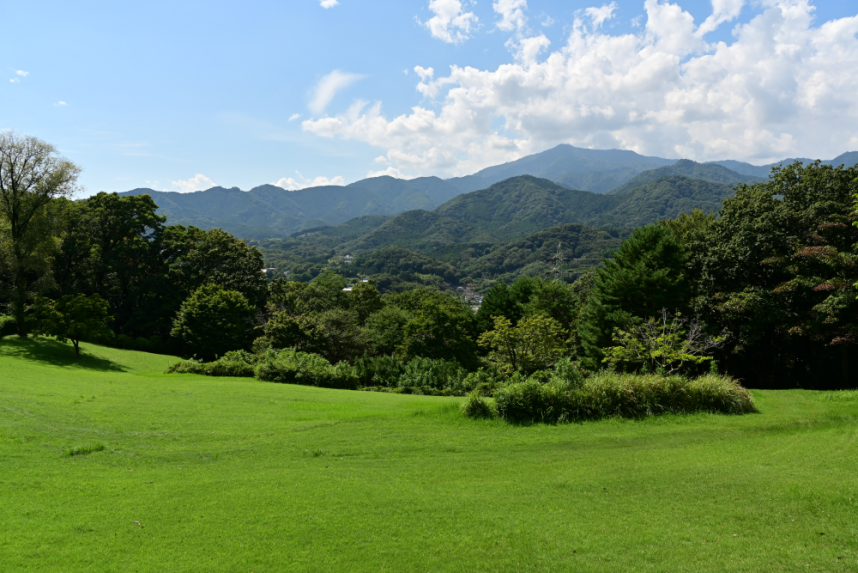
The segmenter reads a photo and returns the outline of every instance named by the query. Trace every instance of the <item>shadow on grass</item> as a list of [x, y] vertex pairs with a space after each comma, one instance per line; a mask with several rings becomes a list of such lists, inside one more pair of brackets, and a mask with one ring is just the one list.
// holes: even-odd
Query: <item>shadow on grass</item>
[[123, 372], [127, 371], [124, 367], [112, 361], [92, 356], [82, 350], [80, 359], [76, 359], [74, 348], [71, 344], [60, 343], [55, 340], [43, 338], [32, 338], [22, 339], [15, 336], [0, 338], [0, 354], [19, 357], [48, 364], [78, 369], [102, 371]]

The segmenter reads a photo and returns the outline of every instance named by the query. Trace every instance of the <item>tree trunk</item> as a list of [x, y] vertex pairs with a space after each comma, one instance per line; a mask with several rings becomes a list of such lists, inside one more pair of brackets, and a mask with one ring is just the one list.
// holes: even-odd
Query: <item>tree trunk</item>
[[849, 365], [850, 360], [850, 356], [848, 350], [849, 346], [846, 344], [841, 344], [841, 357], [842, 379], [842, 389], [850, 388]]
[[76, 356], [77, 359], [80, 359], [80, 355], [79, 342], [78, 340], [72, 340], [73, 345], [74, 345]]
[[26, 315], [25, 316], [27, 293], [26, 275], [24, 261], [24, 255], [21, 251], [20, 246], [16, 244], [14, 247], [15, 266], [14, 273], [14, 284], [12, 296], [12, 303], [13, 313], [15, 317], [18, 334], [19, 337], [26, 338], [27, 334], [25, 321]]

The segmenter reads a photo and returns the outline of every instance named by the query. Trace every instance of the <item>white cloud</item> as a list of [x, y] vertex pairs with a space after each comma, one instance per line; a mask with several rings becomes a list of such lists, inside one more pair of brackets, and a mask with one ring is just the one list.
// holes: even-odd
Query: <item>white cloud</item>
[[175, 181], [171, 182], [172, 186], [178, 187], [180, 192], [184, 193], [205, 190], [216, 186], [213, 180], [199, 173], [197, 173], [194, 177], [184, 180]]
[[587, 7], [584, 12], [591, 20], [593, 28], [600, 28], [605, 21], [613, 18], [614, 13], [618, 7], [615, 1], [608, 5], [604, 5], [598, 8], [594, 7]]
[[300, 113], [294, 113], [289, 117], [288, 121], [291, 122], [300, 118], [303, 115]]
[[326, 9], [328, 9], [336, 6], [339, 4], [338, 0], [320, 0], [320, 6]]
[[304, 177], [301, 173], [296, 170], [299, 180], [292, 178], [282, 178], [271, 184], [287, 190], [293, 191], [311, 187], [328, 186], [343, 186], [345, 183], [343, 176], [336, 176], [330, 179], [326, 177], [318, 176], [311, 180]]
[[[451, 66], [449, 74], [440, 76], [428, 68], [417, 69], [421, 94], [439, 98], [440, 107], [430, 109], [417, 105], [409, 113], [390, 118], [383, 113], [382, 103], [355, 102], [347, 111], [333, 117], [303, 121], [302, 128], [319, 136], [362, 141], [384, 150], [390, 168], [406, 174], [463, 175], [565, 142], [582, 147], [631, 149], [644, 154], [707, 160], [731, 158], [764, 162], [790, 156], [834, 157], [854, 144], [858, 113], [858, 16], [815, 24], [809, 0], [766, 0], [751, 21], [734, 26], [734, 41], [707, 43], [700, 32], [737, 13], [736, 3], [714, 1], [712, 16], [697, 26], [692, 16], [675, 3], [646, 0], [643, 27], [632, 33], [613, 35], [596, 26], [606, 12], [581, 14], [572, 24], [565, 44], [553, 49], [538, 63], [534, 54], [549, 49], [547, 39], [528, 38], [516, 45], [515, 60], [493, 70]], [[506, 15], [524, 7], [524, 3], [505, 2]]]
[[64, 101], [59, 101], [55, 103], [54, 102], [53, 106], [67, 106], [68, 104]]
[[550, 17], [551, 16], [546, 16], [544, 20], [542, 21], [541, 25], [544, 27], [548, 27], [552, 26], [555, 22], [554, 18]]
[[460, 0], [430, 0], [428, 7], [435, 15], [422, 24], [429, 29], [432, 36], [448, 43], [460, 43], [468, 39], [472, 26], [476, 26], [478, 22], [477, 16], [472, 12], [465, 12]]
[[9, 80], [12, 83], [19, 83], [20, 81], [20, 79], [18, 78], [13, 78]]
[[527, 0], [495, 0], [493, 3], [493, 10], [501, 16], [501, 20], [496, 24], [498, 29], [505, 31], [522, 31], [525, 27], [527, 23], [527, 19], [523, 11], [527, 9]]
[[367, 173], [366, 178], [371, 178], [375, 177], [388, 176], [393, 177], [399, 179], [412, 179], [413, 177], [406, 176], [402, 174], [400, 170], [396, 168], [391, 166], [381, 171], [372, 171], [372, 170]]
[[700, 37], [716, 29], [722, 23], [733, 20], [738, 17], [745, 4], [745, 0], [711, 0], [713, 12], [700, 26], [697, 32]]
[[26, 77], [29, 75], [29, 72], [28, 72], [21, 70], [17, 70], [15, 73], [19, 76]]
[[358, 74], [343, 72], [339, 70], [334, 70], [322, 78], [315, 88], [312, 99], [308, 106], [310, 110], [317, 114], [322, 114], [338, 92], [348, 87], [365, 76]]

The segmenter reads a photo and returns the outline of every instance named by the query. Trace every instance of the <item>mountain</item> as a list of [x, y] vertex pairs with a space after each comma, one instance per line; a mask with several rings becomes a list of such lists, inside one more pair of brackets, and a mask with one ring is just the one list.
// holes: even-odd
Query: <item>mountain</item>
[[228, 189], [216, 187], [204, 191], [189, 193], [167, 192], [141, 188], [120, 195], [150, 194], [159, 207], [159, 213], [166, 215], [170, 224], [194, 225], [206, 229], [218, 227], [244, 238], [261, 238], [284, 237], [310, 228], [336, 225], [357, 217], [372, 215], [391, 215], [414, 209], [431, 210], [457, 194], [457, 190], [438, 178], [430, 177], [409, 181], [384, 176], [359, 181], [348, 186], [323, 186], [294, 191], [287, 191], [274, 185], [263, 185], [244, 192], [237, 188]]
[[548, 180], [529, 176], [515, 177], [496, 184], [484, 190], [458, 196], [436, 209], [435, 213], [446, 217], [463, 219], [477, 228], [487, 232], [500, 241], [515, 239], [554, 226], [570, 223], [576, 223], [594, 226], [627, 226], [634, 227], [650, 223], [662, 218], [672, 218], [696, 208], [708, 211], [720, 208], [723, 199], [732, 195], [734, 191], [727, 185], [675, 175], [650, 181], [620, 194], [601, 194], [567, 189]]
[[[486, 168], [470, 176], [448, 179], [447, 182], [455, 186], [462, 192], [479, 190], [506, 179], [522, 175], [529, 175], [554, 181], [569, 187], [581, 188], [597, 192], [603, 192], [621, 184], [640, 172], [672, 164], [677, 160], [643, 156], [632, 151], [620, 150], [602, 150], [584, 149], [565, 144], [561, 144], [549, 150], [496, 166]], [[580, 177], [585, 174], [591, 174], [587, 177]]]
[[[767, 179], [773, 167], [780, 165], [787, 165], [799, 161], [805, 164], [812, 162], [813, 160], [806, 158], [791, 158], [769, 164], [760, 166], [753, 165], [745, 162], [732, 160], [716, 161], [709, 163], [722, 166], [741, 174], [760, 177]], [[825, 160], [821, 161], [822, 164], [829, 165], [836, 167], [843, 165], [847, 167], [858, 165], [858, 151], [850, 151], [842, 154], [831, 160]]]
[[375, 229], [353, 241], [344, 244], [339, 250], [346, 252], [365, 252], [393, 245], [414, 250], [436, 247], [453, 243], [494, 242], [498, 240], [487, 232], [457, 217], [448, 217], [432, 212], [420, 210], [413, 210], [398, 215], [386, 221]]
[[672, 165], [642, 172], [620, 186], [608, 192], [610, 194], [620, 194], [640, 186], [665, 177], [680, 176], [722, 184], [731, 187], [743, 183], [749, 184], [766, 181], [764, 178], [751, 175], [744, 175], [717, 164], [698, 163], [690, 160], [683, 159]]

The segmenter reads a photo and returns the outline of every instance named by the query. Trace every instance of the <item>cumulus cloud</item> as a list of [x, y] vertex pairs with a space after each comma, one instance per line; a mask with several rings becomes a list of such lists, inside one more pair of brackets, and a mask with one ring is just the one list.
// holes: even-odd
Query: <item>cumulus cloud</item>
[[334, 70], [322, 78], [314, 89], [312, 99], [308, 106], [311, 111], [316, 114], [322, 114], [338, 92], [347, 88], [357, 81], [365, 77], [362, 75]]
[[472, 12], [465, 12], [460, 0], [430, 0], [428, 7], [435, 15], [422, 24], [429, 29], [432, 36], [448, 43], [460, 43], [468, 39], [471, 32], [472, 26], [476, 26], [478, 22], [477, 16]]
[[180, 192], [185, 193], [209, 189], [217, 185], [209, 178], [202, 174], [198, 173], [193, 177], [186, 180], [173, 181], [171, 183], [173, 187], [178, 187]]
[[613, 18], [614, 13], [618, 7], [615, 1], [608, 5], [604, 5], [600, 7], [587, 7], [584, 12], [590, 19], [594, 28], [600, 28], [605, 21]]
[[15, 73], [19, 76], [25, 77], [29, 75], [29, 72], [21, 70], [17, 70]]
[[[319, 136], [364, 141], [383, 150], [391, 168], [407, 174], [463, 175], [565, 142], [582, 147], [631, 149], [644, 154], [707, 160], [734, 158], [764, 162], [790, 156], [832, 157], [855, 145], [854, 127], [858, 119], [858, 15], [815, 24], [812, 5], [806, 0], [766, 0], [751, 21], [733, 26], [733, 41], [708, 43], [701, 32], [740, 13], [737, 2], [714, 0], [712, 15], [699, 25], [679, 4], [646, 0], [643, 25], [633, 33], [612, 35], [599, 26], [613, 13], [610, 5], [577, 14], [563, 45], [553, 48], [538, 62], [533, 54], [550, 49], [547, 39], [523, 38], [513, 61], [493, 69], [454, 66], [442, 77], [430, 68], [416, 68], [421, 94], [439, 99], [437, 107], [414, 106], [409, 113], [389, 118], [380, 103], [356, 102], [339, 116], [303, 121], [302, 128]], [[515, 22], [515, 11], [526, 6], [524, 2], [501, 0], [494, 3], [511, 15], [503, 21]]]
[[326, 9], [328, 9], [336, 6], [339, 4], [338, 0], [320, 0], [320, 6]]
[[527, 19], [523, 11], [527, 9], [527, 0], [495, 0], [493, 3], [493, 9], [502, 19], [496, 24], [498, 29], [505, 31], [520, 31], [524, 29], [527, 23]]
[[18, 78], [13, 78], [9, 80], [12, 83], [19, 83], [20, 81], [20, 79]]
[[303, 115], [300, 113], [294, 113], [289, 117], [288, 121], [291, 122], [300, 118]]
[[328, 186], [343, 186], [345, 183], [343, 176], [337, 176], [330, 178], [319, 176], [311, 180], [304, 177], [301, 173], [296, 170], [299, 180], [297, 180], [291, 177], [287, 178], [282, 178], [271, 184], [290, 191], [303, 189], [311, 187]]
[[68, 104], [64, 101], [59, 101], [55, 103], [52, 105], [61, 107], [63, 106], [67, 106]]

